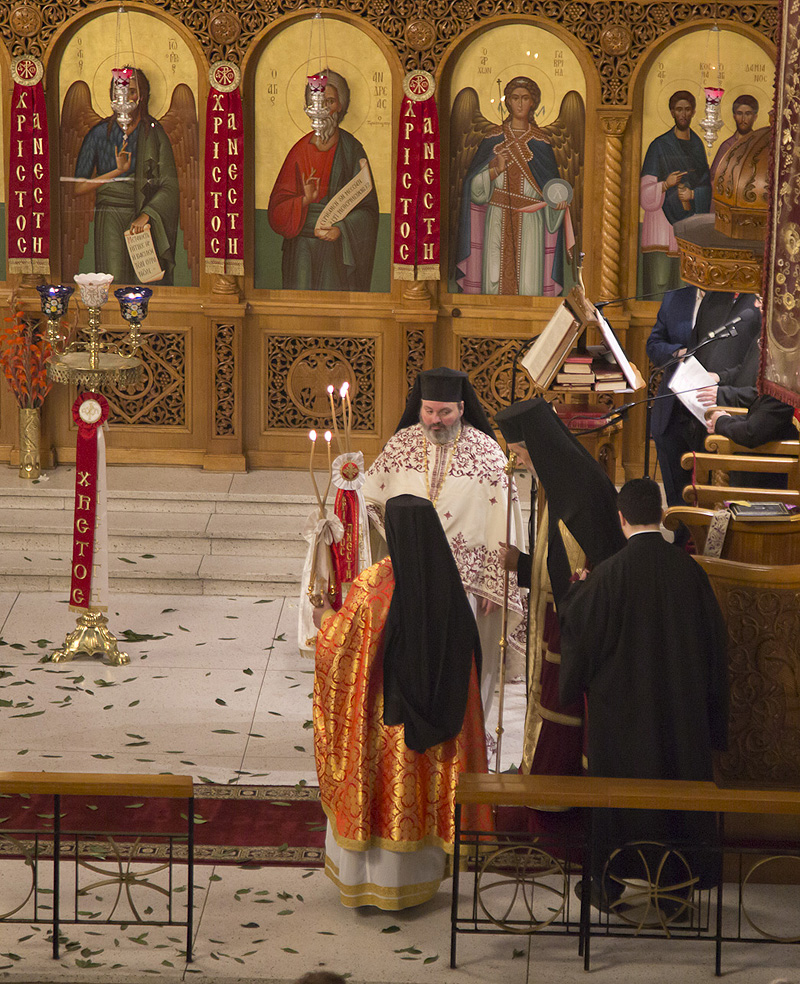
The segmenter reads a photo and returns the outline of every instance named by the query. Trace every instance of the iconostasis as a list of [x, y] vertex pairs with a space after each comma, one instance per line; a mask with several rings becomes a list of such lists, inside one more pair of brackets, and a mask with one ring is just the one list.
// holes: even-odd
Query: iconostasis
[[[2, 209], [7, 236], [0, 246], [0, 275], [8, 300], [34, 318], [40, 310], [37, 284], [70, 284], [75, 273], [111, 272], [115, 287], [147, 283], [154, 293], [142, 330], [143, 381], [106, 390], [110, 411], [108, 455], [111, 462], [195, 464], [212, 470], [304, 465], [308, 431], [330, 427], [329, 385], [350, 384], [354, 439], [369, 460], [397, 425], [409, 383], [419, 369], [442, 363], [466, 369], [490, 413], [509, 402], [511, 359], [523, 340], [538, 335], [581, 274], [593, 301], [630, 298], [607, 312], [629, 355], [645, 370], [644, 344], [659, 301], [639, 298], [680, 283], [668, 206], [658, 202], [659, 164], [675, 128], [688, 127], [695, 158], [679, 180], [694, 212], [711, 208], [710, 176], [721, 144], [740, 137], [733, 104], [750, 106], [750, 128], [767, 126], [772, 105], [777, 13], [772, 1], [732, 8], [716, 23], [679, 4], [555, 3], [545, 16], [507, 14], [500, 4], [427, 4], [410, 17], [389, 1], [368, 6], [335, 0], [317, 16], [280, 2], [259, 7], [233, 0], [216, 11], [184, 4], [60, 4], [3, 2], [1, 61], [5, 80]], [[75, 445], [71, 387], [55, 385], [45, 401], [42, 423], [46, 460], [72, 461]], [[18, 455], [17, 405], [9, 387], [0, 394], [0, 458], [14, 464]], [[720, 122], [709, 144], [703, 131], [708, 87], [723, 90], [714, 109]], [[624, 444], [624, 467], [635, 471], [643, 445], [632, 429]], [[127, 328], [112, 300], [101, 311], [110, 338]], [[73, 298], [64, 320], [85, 325], [87, 311]], [[325, 74], [318, 93], [308, 78]]]

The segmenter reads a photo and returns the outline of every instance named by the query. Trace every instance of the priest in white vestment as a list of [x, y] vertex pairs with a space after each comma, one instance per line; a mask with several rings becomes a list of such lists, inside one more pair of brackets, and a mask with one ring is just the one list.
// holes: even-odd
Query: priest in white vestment
[[[464, 587], [476, 614], [483, 654], [481, 686], [484, 713], [488, 716], [497, 680], [505, 573], [500, 560], [501, 543], [506, 541], [508, 478], [504, 470], [507, 462], [466, 373], [440, 367], [420, 373], [408, 397], [407, 407], [396, 431], [368, 471], [363, 490], [371, 523], [384, 535], [384, 507], [388, 498], [408, 493], [429, 499], [434, 505], [451, 548]], [[508, 663], [513, 673], [524, 673], [525, 645], [524, 607], [514, 572], [509, 577]], [[510, 542], [514, 545], [525, 543], [519, 499], [513, 491]]]

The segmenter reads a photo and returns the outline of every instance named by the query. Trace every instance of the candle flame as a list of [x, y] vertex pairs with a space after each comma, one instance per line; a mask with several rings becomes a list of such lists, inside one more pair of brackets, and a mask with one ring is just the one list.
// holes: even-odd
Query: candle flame
[[340, 389], [340, 397], [343, 398], [345, 397], [349, 390], [349, 382], [345, 381], [342, 385]]
[[329, 395], [332, 395], [334, 391], [334, 388], [332, 384], [327, 385], [327, 391]]
[[330, 430], [326, 430], [324, 434], [324, 439], [329, 445], [332, 439], [332, 434]]
[[316, 431], [312, 429], [312, 430], [309, 431], [309, 437], [310, 441], [315, 442], [316, 442], [317, 436]]

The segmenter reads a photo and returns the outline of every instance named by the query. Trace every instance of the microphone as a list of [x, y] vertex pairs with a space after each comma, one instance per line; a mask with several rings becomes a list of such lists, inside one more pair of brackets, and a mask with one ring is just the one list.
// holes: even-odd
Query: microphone
[[737, 316], [717, 329], [709, 332], [705, 339], [700, 344], [705, 344], [706, 342], [718, 337], [735, 337], [737, 333], [736, 325], [742, 321], [742, 316]]

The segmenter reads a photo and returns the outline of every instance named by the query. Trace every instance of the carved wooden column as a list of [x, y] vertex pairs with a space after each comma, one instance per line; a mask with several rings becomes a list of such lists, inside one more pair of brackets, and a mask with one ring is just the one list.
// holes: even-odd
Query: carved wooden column
[[244, 310], [244, 304], [221, 303], [204, 305], [210, 340], [210, 371], [208, 411], [208, 434], [207, 447], [203, 462], [203, 469], [219, 471], [246, 471], [246, 462], [243, 450], [242, 415], [242, 341]]
[[621, 296], [619, 276], [621, 243], [623, 135], [630, 117], [630, 111], [620, 110], [600, 113], [600, 123], [604, 138], [603, 205], [603, 220], [601, 232], [601, 256], [600, 299], [613, 299]]
[[[401, 307], [394, 311], [395, 319], [402, 331], [401, 346], [401, 354], [405, 384], [403, 391], [403, 400], [412, 386], [419, 372], [432, 367], [434, 354], [433, 347], [434, 329], [437, 315], [427, 281], [414, 281], [406, 284], [403, 291]], [[437, 282], [431, 282], [431, 286], [436, 290]]]

